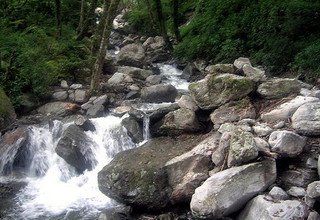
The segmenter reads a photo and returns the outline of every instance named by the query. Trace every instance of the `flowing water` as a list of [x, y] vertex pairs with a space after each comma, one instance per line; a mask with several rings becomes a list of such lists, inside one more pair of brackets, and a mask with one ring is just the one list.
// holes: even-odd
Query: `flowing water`
[[[11, 209], [1, 210], [0, 219], [96, 219], [100, 211], [116, 204], [116, 203], [99, 191], [97, 181], [97, 174], [112, 158], [118, 152], [135, 147], [135, 146], [120, 123], [122, 119], [112, 116], [90, 120], [95, 124], [96, 132], [86, 132], [87, 136], [93, 140], [92, 148], [97, 165], [92, 171], [85, 171], [82, 175], [78, 175], [74, 169], [55, 153], [55, 147], [59, 140], [62, 133], [69, 124], [63, 124], [56, 120], [51, 128], [49, 125], [41, 126], [32, 126], [28, 128], [30, 136], [29, 144], [32, 160], [29, 170], [26, 172], [24, 177], [6, 176], [0, 176], [0, 183], [17, 182], [22, 182], [26, 184], [16, 195], [12, 202]], [[0, 161], [4, 160], [8, 155], [1, 155]]]
[[188, 91], [188, 89], [189, 83], [185, 80], [180, 78], [183, 72], [184, 71], [179, 70], [175, 65], [163, 64], [157, 64], [157, 65], [160, 70], [160, 74], [166, 78], [165, 82], [173, 85], [177, 90]]

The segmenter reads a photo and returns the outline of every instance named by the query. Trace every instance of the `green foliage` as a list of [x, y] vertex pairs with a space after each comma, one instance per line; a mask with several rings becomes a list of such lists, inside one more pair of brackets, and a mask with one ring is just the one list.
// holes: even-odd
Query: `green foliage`
[[[312, 0], [256, 0], [252, 1], [240, 0], [220, 0], [210, 1], [200, 0], [196, 1], [188, 0], [179, 0], [179, 15], [181, 27], [180, 29], [183, 40], [175, 47], [174, 54], [181, 59], [190, 60], [199, 58], [213, 61], [214, 63], [221, 62], [233, 62], [234, 59], [241, 56], [249, 57], [253, 63], [267, 67], [272, 73], [276, 74], [292, 70], [303, 72], [308, 75], [307, 78], [312, 78], [316, 77], [320, 68], [319, 56], [313, 56], [314, 53], [319, 53], [320, 23], [320, 2]], [[140, 0], [137, 4], [133, 6], [132, 11], [129, 15], [130, 22], [134, 28], [146, 33], [159, 34], [150, 27], [149, 13], [144, 0]], [[162, 0], [164, 15], [167, 21], [167, 25], [172, 34], [172, 14], [171, 0]]]
[[[78, 70], [89, 65], [87, 55], [84, 44], [75, 40], [76, 35], [75, 31], [78, 20], [76, 13], [80, 13], [76, 7], [77, 1], [73, 0], [69, 0], [63, 1], [62, 9], [64, 14], [68, 14], [73, 16], [63, 16], [64, 21], [62, 38], [56, 39], [55, 8], [54, 1], [48, 0], [41, 1], [33, 0], [26, 1], [14, 0], [12, 2], [0, 5], [0, 84], [12, 100], [16, 109], [30, 100], [36, 103], [48, 97], [51, 86], [57, 84], [61, 79], [78, 80], [83, 77], [79, 75]], [[76, 8], [67, 8], [73, 6]]]

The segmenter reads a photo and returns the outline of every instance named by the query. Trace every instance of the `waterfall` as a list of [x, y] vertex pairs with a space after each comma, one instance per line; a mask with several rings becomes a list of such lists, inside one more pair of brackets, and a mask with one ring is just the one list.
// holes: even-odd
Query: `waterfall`
[[149, 129], [150, 125], [150, 118], [148, 114], [146, 113], [145, 112], [143, 119], [143, 140], [144, 138], [143, 142], [145, 142], [149, 140], [150, 138], [150, 133]]
[[[28, 128], [30, 137], [28, 146], [30, 150], [32, 159], [30, 166], [25, 177], [14, 180], [26, 182], [27, 186], [21, 189], [17, 194], [14, 200], [15, 203], [13, 208], [6, 212], [9, 219], [95, 219], [101, 210], [109, 207], [115, 205], [115, 202], [100, 192], [98, 188], [97, 178], [97, 174], [104, 166], [110, 162], [115, 154], [121, 151], [135, 147], [135, 146], [121, 125], [121, 118], [110, 116], [109, 117], [93, 119], [90, 121], [95, 125], [96, 131], [87, 131], [86, 135], [91, 139], [93, 143], [91, 147], [97, 164], [93, 170], [87, 171], [80, 175], [74, 169], [55, 153], [55, 148], [63, 132], [70, 124], [64, 124], [55, 120], [52, 126], [47, 125], [43, 126], [31, 126]], [[6, 178], [0, 176], [0, 182]], [[0, 157], [1, 162], [4, 157]]]

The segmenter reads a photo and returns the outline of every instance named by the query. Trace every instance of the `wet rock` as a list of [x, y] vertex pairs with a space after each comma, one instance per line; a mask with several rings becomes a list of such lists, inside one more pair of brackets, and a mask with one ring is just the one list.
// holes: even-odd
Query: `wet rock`
[[86, 113], [87, 116], [92, 117], [99, 117], [103, 115], [105, 110], [105, 108], [102, 104], [96, 103], [98, 104], [95, 104], [88, 109]]
[[254, 90], [254, 84], [251, 80], [244, 77], [230, 74], [224, 74], [216, 76], [211, 75], [207, 75], [205, 79], [196, 82], [189, 85], [189, 89], [192, 96], [200, 108], [206, 110], [212, 109], [220, 106], [230, 101], [238, 100], [244, 97]]
[[79, 89], [75, 90], [75, 102], [82, 103], [84, 103], [86, 100], [87, 95], [87, 91], [86, 90], [82, 90]]
[[255, 119], [256, 117], [256, 112], [254, 106], [253, 106], [248, 98], [246, 98], [239, 101], [235, 101], [227, 103], [228, 104], [223, 105], [214, 111], [210, 116], [211, 121], [214, 123], [216, 129], [217, 128], [222, 124], [228, 122], [235, 122], [245, 118], [250, 118]]
[[261, 118], [262, 120], [270, 123], [274, 123], [280, 121], [285, 121], [289, 119], [299, 107], [307, 103], [319, 101], [319, 98], [309, 97], [298, 96], [293, 99], [278, 106], [274, 109], [269, 112], [261, 114]]
[[254, 137], [251, 132], [244, 131], [241, 129], [236, 129], [231, 133], [230, 140], [230, 144], [228, 156], [228, 163], [227, 161], [228, 167], [230, 167], [242, 164], [246, 162], [248, 162], [258, 157], [258, 148], [256, 147], [256, 143], [254, 139]]
[[274, 131], [270, 136], [268, 141], [271, 147], [271, 151], [275, 152], [282, 156], [283, 157], [295, 157], [301, 153], [306, 143], [306, 138], [299, 135], [293, 132], [289, 131], [281, 130], [283, 131]]
[[138, 44], [129, 44], [123, 47], [122, 47], [117, 57], [117, 64], [119, 65], [136, 67], [141, 68], [144, 66], [145, 58], [145, 52], [142, 46]]
[[85, 131], [96, 131], [96, 129], [93, 123], [87, 118], [81, 115], [78, 115], [74, 123], [76, 123], [74, 124], [80, 127]]
[[44, 115], [61, 116], [66, 116], [76, 112], [80, 109], [80, 106], [76, 104], [67, 102], [51, 102], [42, 106], [37, 109], [37, 112]]
[[180, 134], [186, 132], [196, 132], [200, 130], [200, 125], [195, 113], [191, 110], [187, 109], [179, 109], [172, 112], [170, 112], [165, 116], [162, 124], [159, 128], [159, 133], [164, 134]]
[[266, 78], [265, 71], [255, 67], [252, 67], [251, 64], [244, 64], [242, 68], [244, 75], [251, 79], [255, 82], [261, 82], [266, 80]]
[[178, 104], [180, 108], [184, 108], [189, 109], [195, 112], [195, 110], [196, 112], [199, 108], [195, 102], [192, 98], [191, 96], [187, 95], [182, 95], [180, 99], [178, 100]]
[[68, 92], [66, 91], [59, 91], [54, 93], [53, 92], [52, 98], [55, 100], [61, 101], [65, 101], [68, 97]]
[[224, 216], [226, 216], [239, 210], [246, 202], [259, 193], [262, 192], [274, 182], [276, 178], [276, 166], [274, 160], [266, 160], [261, 162], [241, 166], [228, 169], [218, 173], [214, 174], [199, 187], [196, 189], [191, 201], [191, 210], [194, 217], [199, 218], [203, 218], [218, 219]]
[[309, 85], [305, 84], [302, 82], [296, 79], [282, 78], [273, 78], [259, 85], [257, 91], [260, 96], [267, 99], [273, 99], [282, 98], [286, 97], [290, 95], [298, 95], [301, 88], [309, 87]]
[[270, 196], [275, 200], [285, 200], [289, 199], [289, 195], [281, 188], [276, 186], [274, 186], [269, 193]]
[[192, 82], [203, 78], [203, 76], [200, 71], [195, 65], [194, 63], [187, 63], [189, 64], [185, 67], [181, 76], [181, 78], [187, 80], [188, 82]]
[[98, 219], [99, 220], [133, 220], [133, 218], [131, 216], [132, 208], [129, 206], [117, 206], [103, 211], [100, 215]]
[[283, 186], [287, 188], [289, 188], [293, 186], [302, 187], [306, 188], [309, 184], [317, 180], [318, 180], [318, 175], [316, 171], [310, 169], [304, 168], [295, 168], [297, 169], [287, 170], [279, 174], [279, 179], [280, 179]]
[[113, 84], [117, 85], [115, 84], [129, 83], [133, 82], [133, 79], [127, 74], [122, 73], [118, 72], [117, 72], [108, 80], [108, 84], [113, 85]]
[[158, 84], [160, 85], [149, 86], [151, 87], [146, 87], [141, 90], [141, 99], [146, 102], [153, 103], [172, 102], [174, 102], [176, 97], [178, 94], [177, 90], [174, 86], [166, 84]]
[[120, 66], [122, 67], [118, 67], [118, 72], [128, 75], [133, 78], [136, 79], [145, 80], [154, 73], [150, 70], [142, 69], [134, 67], [124, 66]]
[[30, 150], [27, 145], [29, 136], [28, 131], [26, 127], [20, 127], [12, 131], [7, 132], [1, 137], [0, 144], [0, 153], [1, 157], [0, 164], [0, 173], [5, 174], [10, 174], [13, 170], [14, 167], [26, 168], [30, 165], [31, 159], [31, 154]]
[[234, 61], [233, 65], [238, 69], [242, 69], [245, 64], [246, 66], [246, 64], [250, 66], [251, 66], [251, 63], [249, 59], [248, 58], [240, 57]]
[[143, 129], [141, 125], [132, 117], [126, 117], [121, 121], [121, 125], [125, 127], [127, 131], [128, 135], [129, 135], [133, 142], [137, 143], [141, 143], [139, 142], [143, 141]]
[[185, 136], [184, 135], [174, 139], [166, 137], [152, 139], [141, 147], [129, 150], [116, 154], [113, 160], [98, 173], [98, 182], [100, 191], [111, 198], [123, 203], [146, 210], [158, 210], [163, 208], [168, 204], [171, 193], [171, 188], [168, 184], [168, 177], [165, 165], [167, 161], [190, 150], [198, 144], [203, 137], [201, 136]]
[[294, 186], [292, 187], [286, 192], [290, 195], [294, 197], [300, 197], [300, 198], [305, 196], [306, 195], [306, 191], [305, 189], [301, 187], [296, 187]]
[[146, 83], [150, 85], [156, 85], [161, 83], [162, 77], [163, 76], [157, 75], [152, 75], [146, 78]]
[[72, 84], [70, 87], [70, 89], [75, 90], [84, 88], [83, 87], [83, 85], [81, 84]]
[[267, 125], [263, 123], [257, 123], [256, 125], [252, 127], [255, 134], [260, 137], [264, 137], [269, 135], [274, 130]]
[[320, 198], [320, 181], [317, 181], [310, 183], [307, 188], [307, 195], [311, 198], [317, 199]]
[[66, 80], [62, 80], [60, 86], [62, 87], [60, 88], [67, 89], [69, 88], [68, 84]]
[[225, 73], [234, 74], [236, 69], [235, 68], [233, 64], [217, 64], [213, 65], [210, 65], [205, 68], [206, 69], [204, 70], [210, 74], [220, 74]]
[[315, 211], [311, 212], [310, 212], [308, 217], [307, 220], [320, 220], [320, 215]]
[[316, 102], [312, 103], [307, 103], [298, 108], [296, 112], [293, 115], [291, 119], [292, 121], [292, 126], [296, 131], [297, 133], [305, 135], [319, 135], [320, 133], [320, 102]]
[[221, 136], [217, 131], [204, 140], [194, 148], [192, 150], [172, 159], [166, 163], [166, 167], [168, 175], [169, 184], [172, 188], [172, 192], [170, 196], [171, 203], [179, 203], [190, 202], [191, 198], [194, 193], [195, 189], [201, 185], [209, 176], [209, 170], [211, 166], [211, 154], [218, 148], [220, 137]]
[[64, 132], [55, 149], [56, 153], [61, 157], [69, 164], [77, 169], [77, 171], [81, 173], [87, 170], [92, 170], [96, 164], [96, 161], [91, 148], [94, 144], [81, 128], [75, 125], [70, 125]]
[[247, 204], [245, 208], [240, 214], [237, 218], [238, 220], [247, 219], [245, 220], [268, 219], [305, 219], [308, 217], [309, 213], [307, 206], [302, 202], [298, 200], [289, 200], [274, 202], [265, 195], [259, 195], [253, 199]]

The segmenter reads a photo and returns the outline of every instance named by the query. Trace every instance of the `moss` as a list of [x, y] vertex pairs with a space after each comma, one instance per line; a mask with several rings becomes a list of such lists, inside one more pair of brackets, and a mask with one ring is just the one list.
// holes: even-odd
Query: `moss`
[[190, 91], [194, 91], [198, 90], [199, 86], [199, 84], [197, 83], [191, 83], [188, 88], [189, 88]]

